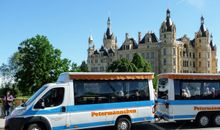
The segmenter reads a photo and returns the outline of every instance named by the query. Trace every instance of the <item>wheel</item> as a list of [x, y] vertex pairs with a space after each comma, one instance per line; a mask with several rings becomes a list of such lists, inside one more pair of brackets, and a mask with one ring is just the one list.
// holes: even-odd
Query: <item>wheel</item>
[[214, 125], [216, 126], [220, 126], [220, 113], [218, 113], [214, 116], [213, 121]]
[[130, 120], [129, 120], [126, 118], [119, 118], [117, 121], [115, 126], [116, 130], [130, 130], [131, 128], [131, 124]]
[[207, 127], [209, 125], [210, 121], [210, 116], [209, 118], [208, 114], [202, 114], [198, 115], [198, 116], [196, 120], [197, 123], [199, 127]]
[[27, 130], [43, 130], [43, 127], [41, 125], [34, 123], [35, 124], [31, 124], [29, 125]]

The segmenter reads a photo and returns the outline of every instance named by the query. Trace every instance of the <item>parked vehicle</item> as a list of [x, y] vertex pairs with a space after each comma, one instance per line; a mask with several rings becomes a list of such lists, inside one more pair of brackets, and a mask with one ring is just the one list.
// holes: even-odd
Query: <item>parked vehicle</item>
[[156, 115], [166, 120], [171, 121], [179, 121], [186, 120], [190, 121], [190, 120], [194, 121], [201, 127], [205, 127], [211, 124], [218, 126], [220, 126], [220, 74], [200, 74], [202, 73], [186, 74], [187, 73], [179, 74], [168, 73], [159, 75], [157, 108]]
[[30, 99], [20, 106], [15, 109], [6, 119], [6, 130], [11, 130], [16, 128], [16, 130], [47, 130], [80, 129], [97, 127], [108, 126], [115, 126], [116, 130], [130, 130], [132, 124], [142, 122], [155, 120], [153, 111], [154, 105], [154, 94], [152, 82], [153, 77], [153, 73], [73, 73], [67, 72], [60, 75], [56, 83], [47, 84], [41, 87]]

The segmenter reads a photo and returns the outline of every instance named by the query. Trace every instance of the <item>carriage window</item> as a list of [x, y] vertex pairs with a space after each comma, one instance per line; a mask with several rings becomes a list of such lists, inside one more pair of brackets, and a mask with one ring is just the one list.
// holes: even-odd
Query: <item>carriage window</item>
[[158, 98], [163, 99], [168, 99], [168, 89], [167, 85], [168, 83], [168, 79], [166, 78], [161, 78], [163, 79], [159, 79], [158, 88]]
[[204, 85], [202, 92], [202, 98], [205, 99], [220, 99], [220, 90], [219, 83], [214, 81], [213, 82], [207, 81], [206, 82], [205, 80]]
[[179, 85], [175, 85], [175, 99], [178, 100], [185, 100], [189, 99], [192, 100], [209, 99], [220, 99], [220, 89], [219, 82], [215, 81], [205, 81], [187, 80], [179, 80], [180, 84]]
[[194, 81], [196, 82], [192, 81], [183, 81], [181, 85], [181, 91], [180, 89], [181, 94], [181, 98], [184, 99], [200, 99], [201, 93], [202, 83], [200, 82]]
[[134, 101], [149, 100], [149, 93], [148, 80], [136, 80], [108, 81], [91, 81], [85, 81], [78, 80], [74, 81], [74, 89], [75, 105], [88, 104], [110, 103], [113, 102], [127, 102]]

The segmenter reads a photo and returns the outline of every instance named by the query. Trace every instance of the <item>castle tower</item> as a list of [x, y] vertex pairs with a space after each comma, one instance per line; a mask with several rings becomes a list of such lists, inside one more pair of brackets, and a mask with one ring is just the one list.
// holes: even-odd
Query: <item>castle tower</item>
[[109, 49], [111, 48], [115, 50], [115, 49], [119, 48], [117, 46], [117, 37], [116, 39], [113, 33], [112, 34], [111, 26], [111, 22], [109, 17], [108, 16], [107, 25], [107, 29], [106, 33], [104, 33], [103, 41], [104, 47], [104, 48]]
[[172, 22], [170, 13], [171, 13], [169, 9], [167, 9], [166, 14], [166, 19], [162, 24], [160, 30], [160, 38], [161, 42], [171, 44], [173, 44], [176, 39], [176, 27], [174, 23]]
[[178, 68], [176, 67], [177, 61], [177, 57], [176, 52], [177, 54], [176, 36], [176, 29], [175, 25], [172, 21], [171, 18], [170, 11], [171, 10], [167, 9], [166, 14], [166, 18], [164, 22], [162, 24], [160, 30], [160, 39], [161, 43], [160, 56], [160, 67], [161, 65], [160, 71], [161, 73], [170, 72], [176, 73]]
[[91, 34], [88, 39], [88, 46], [89, 44], [88, 51], [88, 56], [90, 56], [94, 53], [95, 47], [95, 46], [93, 42], [93, 38]]
[[209, 41], [209, 32], [206, 28], [204, 22], [204, 18], [202, 15], [201, 20], [201, 24], [198, 32], [196, 32], [195, 37], [195, 42], [196, 58], [196, 71], [199, 73], [210, 73], [211, 71], [211, 49]]

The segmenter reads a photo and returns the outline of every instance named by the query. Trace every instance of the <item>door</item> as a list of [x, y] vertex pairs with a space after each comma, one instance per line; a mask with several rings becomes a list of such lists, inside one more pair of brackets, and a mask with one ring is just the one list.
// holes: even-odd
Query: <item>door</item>
[[63, 87], [58, 87], [50, 89], [35, 105], [34, 108], [37, 115], [41, 115], [47, 118], [51, 124], [51, 127], [54, 129], [64, 129], [66, 128], [67, 120], [66, 105], [65, 92], [65, 88]]

